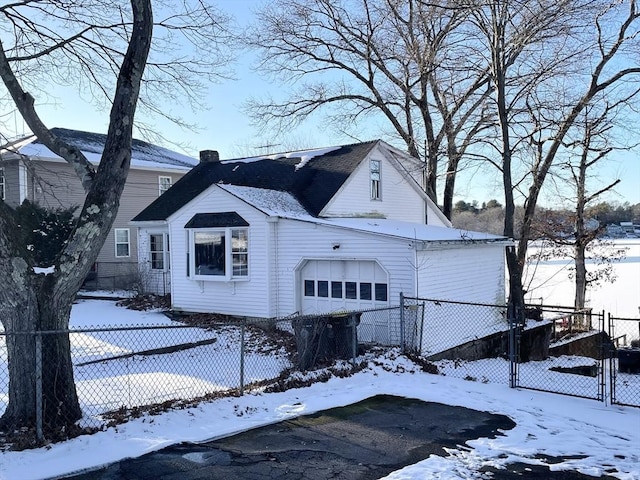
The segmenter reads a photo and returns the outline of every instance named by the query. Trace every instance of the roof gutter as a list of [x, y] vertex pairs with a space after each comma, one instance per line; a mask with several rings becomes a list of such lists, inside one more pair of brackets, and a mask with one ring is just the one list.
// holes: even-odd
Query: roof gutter
[[435, 240], [431, 241], [419, 240], [413, 242], [413, 246], [416, 251], [428, 251], [441, 250], [453, 248], [458, 248], [470, 245], [494, 245], [511, 246], [515, 245], [515, 241], [507, 238], [498, 238], [496, 239], [472, 239], [450, 240]]

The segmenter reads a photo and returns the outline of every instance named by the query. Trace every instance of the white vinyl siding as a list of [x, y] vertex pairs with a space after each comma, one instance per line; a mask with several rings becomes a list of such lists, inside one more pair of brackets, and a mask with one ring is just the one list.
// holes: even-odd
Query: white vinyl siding
[[[190, 312], [209, 312], [267, 318], [275, 316], [272, 312], [276, 307], [270, 303], [270, 292], [268, 263], [272, 257], [267, 251], [269, 227], [264, 214], [217, 187], [213, 186], [169, 218], [172, 258], [172, 304], [175, 309]], [[208, 281], [204, 278], [194, 276], [190, 249], [190, 233], [199, 229], [184, 229], [185, 225], [195, 214], [208, 212], [237, 212], [250, 226], [245, 228], [233, 228], [229, 230], [246, 230], [248, 242], [245, 253], [238, 242], [235, 249], [229, 244], [230, 262], [236, 261], [237, 272], [244, 281]], [[233, 245], [233, 233], [229, 231], [228, 235]], [[246, 268], [242, 265], [246, 259]], [[232, 272], [235, 265], [231, 265]]]
[[[388, 160], [374, 150], [368, 159], [362, 162], [320, 214], [325, 217], [363, 217], [368, 216], [424, 224], [426, 215], [425, 210], [425, 200], [419, 191], [411, 186]], [[372, 199], [373, 187], [371, 166], [375, 160], [380, 162], [380, 174], [384, 176], [378, 183], [377, 187], [379, 190], [377, 199]]]
[[504, 246], [496, 245], [470, 245], [461, 247], [450, 246], [442, 249], [434, 247], [427, 251], [418, 252], [417, 269], [419, 289], [421, 296], [428, 298], [492, 304], [503, 304], [505, 300], [505, 275]]
[[[315, 312], [321, 313], [343, 309], [389, 305], [398, 305], [400, 292], [411, 295], [415, 283], [412, 269], [406, 266], [411, 264], [414, 252], [408, 248], [406, 241], [339, 228], [313, 224], [292, 220], [279, 220], [278, 227], [277, 274], [279, 285], [278, 311], [280, 315], [289, 315], [294, 312], [313, 313], [305, 311], [304, 296], [304, 279], [341, 281], [344, 299], [329, 298], [326, 305], [319, 301]], [[371, 283], [371, 303], [361, 296], [356, 299], [346, 298], [347, 282], [358, 282], [357, 288], [363, 283]], [[306, 265], [312, 261], [326, 266], [328, 261], [333, 271], [325, 278], [304, 278], [303, 271]], [[387, 282], [387, 301], [375, 301], [375, 283], [383, 284]], [[331, 296], [331, 283], [327, 283], [328, 295]], [[295, 292], [285, 296], [282, 292]], [[337, 249], [332, 248], [337, 244], [341, 246]], [[378, 269], [374, 271], [374, 263]]]
[[[504, 289], [504, 274], [503, 247], [465, 244], [459, 248], [416, 252], [408, 239], [351, 230], [335, 226], [282, 218], [271, 218], [218, 187], [212, 186], [168, 219], [172, 244], [172, 301], [174, 309], [192, 312], [211, 312], [249, 317], [272, 318], [304, 313], [320, 313], [348, 309], [399, 305], [400, 292], [408, 296], [437, 294], [460, 300], [487, 299], [491, 292], [493, 301], [499, 301], [499, 291]], [[250, 277], [245, 282], [223, 281], [207, 281], [193, 276], [189, 232], [195, 231], [183, 228], [197, 213], [235, 212], [248, 223], [249, 240], [246, 250], [246, 262]], [[392, 321], [375, 320], [370, 341], [395, 341], [398, 333], [391, 330]], [[332, 269], [328, 275], [307, 276], [304, 269], [313, 263]], [[305, 288], [316, 297], [305, 304]], [[243, 263], [245, 252], [238, 249], [238, 262]], [[364, 270], [375, 265], [370, 273]], [[476, 264], [482, 265], [477, 272]]]

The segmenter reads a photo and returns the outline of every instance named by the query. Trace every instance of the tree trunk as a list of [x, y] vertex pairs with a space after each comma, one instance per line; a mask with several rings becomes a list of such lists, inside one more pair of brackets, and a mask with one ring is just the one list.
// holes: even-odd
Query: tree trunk
[[[131, 0], [133, 19], [130, 41], [119, 72], [104, 149], [95, 177], [83, 179], [87, 194], [75, 228], [52, 266], [52, 274], [37, 274], [34, 270], [33, 259], [26, 249], [12, 210], [0, 200], [0, 318], [7, 334], [8, 364], [10, 381], [8, 405], [0, 421], [2, 430], [34, 427], [37, 417], [42, 414], [43, 434], [68, 433], [66, 427], [74, 424], [82, 415], [75, 387], [68, 329], [69, 318], [74, 298], [105, 240], [115, 219], [130, 164], [133, 121], [141, 82], [151, 43], [153, 20], [150, 0]], [[0, 49], [0, 74], [20, 112], [39, 139], [53, 151], [56, 147], [50, 143], [55, 139], [41, 121], [35, 110], [33, 97], [22, 89]], [[66, 161], [73, 165], [77, 160], [61, 151]], [[41, 344], [41, 358], [37, 359], [37, 343]], [[37, 370], [41, 360], [42, 374]]]
[[3, 323], [8, 332], [7, 345], [9, 380], [9, 402], [0, 422], [0, 427], [7, 432], [23, 427], [35, 428], [37, 416], [41, 413], [43, 433], [49, 437], [63, 433], [81, 417], [81, 411], [75, 387], [69, 337], [67, 330], [71, 306], [75, 291], [67, 290], [58, 295], [54, 293], [52, 280], [42, 274], [35, 276], [34, 284], [19, 293], [6, 289], [4, 293], [20, 298], [20, 304], [3, 316]]
[[577, 309], [582, 309], [585, 307], [586, 297], [586, 277], [585, 254], [585, 247], [577, 242], [574, 248], [575, 250], [575, 294], [574, 307]]

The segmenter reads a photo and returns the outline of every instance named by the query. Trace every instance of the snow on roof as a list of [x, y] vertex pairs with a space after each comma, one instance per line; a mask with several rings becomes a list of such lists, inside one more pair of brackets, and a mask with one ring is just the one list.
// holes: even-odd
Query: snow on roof
[[469, 231], [452, 228], [420, 224], [387, 219], [369, 218], [345, 218], [341, 217], [325, 218], [318, 218], [309, 214], [293, 195], [287, 192], [224, 184], [218, 184], [218, 186], [267, 214], [267, 215], [348, 229], [418, 241], [433, 242], [479, 241], [483, 242], [507, 241], [507, 238], [486, 233]]
[[356, 230], [420, 241], [431, 242], [472, 241], [504, 241], [508, 240], [506, 237], [498, 236], [486, 233], [462, 230], [453, 228], [422, 224], [386, 219], [360, 218], [330, 218], [324, 219], [323, 223]]
[[[183, 170], [189, 170], [198, 163], [197, 159], [182, 154], [156, 145], [134, 139], [132, 145], [132, 153], [131, 166], [135, 168]], [[100, 161], [104, 146], [105, 135], [62, 129], [53, 129], [54, 133], [59, 134], [65, 141], [78, 147], [90, 162], [97, 165]], [[41, 143], [33, 135], [31, 143], [17, 147], [17, 153], [33, 157], [48, 158], [63, 161], [58, 155], [54, 153]]]
[[261, 156], [224, 160], [220, 162], [224, 164], [229, 163], [249, 163], [264, 160], [275, 160], [283, 158], [300, 158], [300, 162], [296, 165], [296, 169], [300, 169], [311, 160], [316, 157], [322, 156], [333, 151], [340, 149], [342, 146], [332, 146], [334, 147], [329, 147], [314, 149], [304, 150]]
[[271, 216], [276, 216], [286, 218], [294, 218], [298, 219], [303, 218], [310, 220], [314, 219], [304, 208], [293, 195], [287, 192], [265, 189], [225, 184], [218, 184], [218, 186], [267, 214]]

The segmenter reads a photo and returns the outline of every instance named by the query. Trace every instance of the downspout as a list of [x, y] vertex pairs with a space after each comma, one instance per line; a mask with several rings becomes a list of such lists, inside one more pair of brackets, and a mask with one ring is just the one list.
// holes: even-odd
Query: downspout
[[[267, 219], [267, 223], [271, 225], [271, 233], [270, 237], [272, 246], [269, 250], [273, 250], [273, 263], [269, 277], [273, 277], [275, 291], [273, 296], [275, 303], [275, 308], [273, 312], [275, 318], [279, 318], [279, 276], [278, 272], [279, 258], [278, 251], [279, 251], [278, 228], [279, 217], [275, 216], [269, 216]], [[271, 294], [269, 294], [269, 302], [271, 298]], [[267, 252], [268, 256], [271, 252]], [[271, 285], [271, 281], [269, 281], [270, 287]]]

